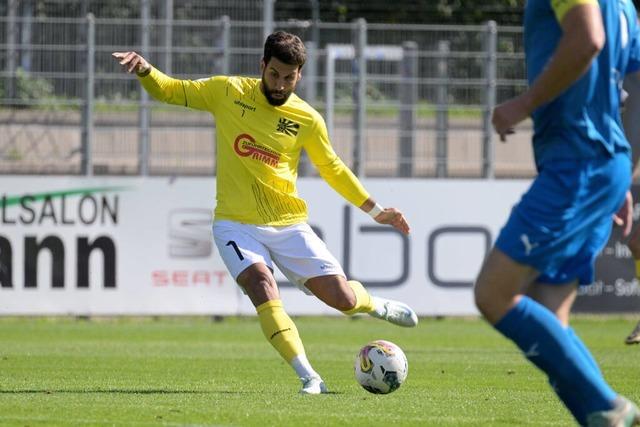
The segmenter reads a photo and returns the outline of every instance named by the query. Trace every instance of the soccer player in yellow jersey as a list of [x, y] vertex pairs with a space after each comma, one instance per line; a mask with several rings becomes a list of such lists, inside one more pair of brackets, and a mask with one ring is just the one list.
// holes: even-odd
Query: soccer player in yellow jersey
[[136, 73], [143, 87], [155, 98], [164, 102], [211, 112], [216, 118], [217, 162], [217, 203], [214, 214], [213, 233], [216, 244], [227, 268], [254, 305], [265, 337], [294, 370], [302, 382], [301, 394], [318, 394], [328, 392], [324, 382], [308, 361], [295, 324], [284, 310], [273, 274], [274, 263], [298, 287], [347, 315], [366, 313], [401, 326], [415, 326], [418, 321], [416, 314], [406, 304], [371, 296], [359, 282], [347, 280], [341, 266], [306, 222], [307, 212], [306, 202], [297, 195], [296, 182], [300, 153], [304, 149], [324, 180], [348, 201], [371, 215], [378, 223], [391, 225], [405, 234], [409, 234], [409, 226], [403, 214], [395, 208], [381, 208], [336, 154], [331, 146], [324, 121], [318, 112], [294, 93], [306, 58], [305, 46], [297, 36], [284, 32], [276, 32], [267, 37], [260, 66], [262, 74], [260, 79], [242, 77], [218, 76], [195, 81], [174, 79], [162, 73], [136, 52], [116, 52], [112, 55], [129, 73]]

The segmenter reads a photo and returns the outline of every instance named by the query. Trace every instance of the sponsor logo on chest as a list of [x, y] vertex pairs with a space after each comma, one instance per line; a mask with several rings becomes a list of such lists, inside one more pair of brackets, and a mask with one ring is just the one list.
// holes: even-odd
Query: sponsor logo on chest
[[249, 134], [241, 134], [234, 140], [234, 150], [240, 157], [248, 157], [274, 167], [280, 162], [280, 154], [273, 150], [259, 143]]

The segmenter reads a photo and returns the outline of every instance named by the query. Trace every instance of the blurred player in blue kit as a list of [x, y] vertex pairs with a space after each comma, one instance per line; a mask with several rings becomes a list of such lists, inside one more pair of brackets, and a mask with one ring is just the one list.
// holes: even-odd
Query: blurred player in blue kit
[[640, 424], [640, 412], [635, 404], [617, 393], [608, 385], [591, 354], [569, 325], [569, 316], [579, 286], [590, 284], [594, 277], [594, 260], [610, 236], [613, 216], [628, 236], [631, 226], [631, 195], [629, 191], [632, 169], [629, 144], [623, 131], [619, 110], [623, 76], [640, 70], [640, 38], [636, 11], [630, 0], [528, 0], [525, 7], [524, 22], [524, 41], [529, 88], [522, 94], [499, 105], [493, 111], [492, 124], [503, 142], [514, 126], [529, 116], [533, 118], [534, 127], [533, 146], [538, 176], [513, 209], [484, 264], [476, 282], [475, 299], [480, 312], [497, 330], [516, 344], [530, 361], [547, 374], [550, 385], [581, 426], [630, 426]]

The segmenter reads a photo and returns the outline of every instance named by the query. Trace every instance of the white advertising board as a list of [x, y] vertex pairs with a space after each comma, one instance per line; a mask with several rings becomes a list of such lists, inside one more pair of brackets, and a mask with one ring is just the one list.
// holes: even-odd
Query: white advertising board
[[[93, 315], [205, 314], [210, 315], [255, 314], [254, 308], [229, 276], [210, 236], [211, 210], [215, 203], [215, 178], [93, 178], [71, 177], [4, 177], [0, 179], [0, 314], [28, 315], [68, 314]], [[309, 204], [309, 222], [325, 241], [350, 277], [362, 281], [373, 294], [408, 302], [421, 315], [476, 315], [472, 294], [472, 283], [481, 263], [513, 205], [528, 185], [527, 181], [434, 180], [369, 179], [363, 182], [373, 196], [385, 206], [394, 206], [404, 211], [411, 226], [411, 234], [406, 238], [389, 227], [377, 224], [358, 209], [351, 207], [321, 179], [299, 179], [299, 191]], [[277, 273], [286, 310], [293, 315], [339, 313], [287, 284], [281, 274]]]

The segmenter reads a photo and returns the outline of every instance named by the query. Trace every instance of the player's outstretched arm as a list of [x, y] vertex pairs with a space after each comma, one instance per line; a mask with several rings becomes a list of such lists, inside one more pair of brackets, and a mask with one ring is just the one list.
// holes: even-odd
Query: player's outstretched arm
[[151, 69], [151, 65], [146, 61], [144, 57], [133, 51], [127, 52], [113, 52], [112, 55], [119, 63], [129, 73], [135, 73], [139, 75], [143, 75], [148, 73]]
[[316, 120], [314, 124], [315, 128], [311, 130], [311, 137], [306, 138], [304, 147], [308, 154], [311, 161], [317, 169], [321, 177], [336, 191], [348, 201], [373, 217], [375, 221], [381, 224], [389, 224], [404, 234], [409, 234], [410, 228], [402, 212], [394, 208], [383, 208], [374, 201], [358, 179], [337, 155], [330, 144], [325, 122], [319, 114], [315, 113]]
[[560, 24], [563, 30], [563, 34], [553, 54], [544, 70], [537, 78], [526, 92], [495, 107], [492, 116], [493, 127], [500, 136], [501, 141], [506, 141], [506, 136], [513, 132], [513, 128], [540, 106], [553, 100], [582, 76], [589, 68], [593, 60], [599, 53], [605, 42], [605, 36], [600, 9], [597, 4], [586, 3], [574, 6], [562, 16]]
[[151, 65], [146, 59], [136, 52], [130, 51], [125, 52], [113, 52], [112, 57], [116, 59], [126, 72], [131, 73], [135, 73], [146, 91], [154, 98], [160, 101], [171, 104], [183, 106], [199, 110], [211, 111], [210, 101], [211, 97], [206, 87], [207, 83], [203, 81], [182, 80], [170, 77]]
[[368, 198], [359, 208], [373, 217], [375, 221], [381, 224], [391, 225], [392, 226], [407, 236], [411, 230], [408, 223], [402, 212], [395, 208], [383, 208], [372, 199]]

